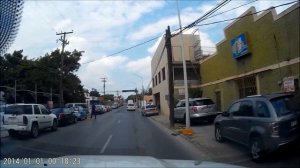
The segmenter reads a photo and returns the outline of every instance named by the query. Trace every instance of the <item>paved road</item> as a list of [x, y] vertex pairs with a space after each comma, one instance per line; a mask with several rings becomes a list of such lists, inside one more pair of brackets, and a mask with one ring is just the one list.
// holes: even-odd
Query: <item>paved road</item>
[[300, 165], [298, 156], [299, 152], [299, 146], [293, 150], [281, 150], [270, 159], [264, 163], [257, 164], [250, 160], [247, 149], [234, 143], [228, 142], [221, 144], [215, 142], [213, 135], [213, 125], [196, 125], [198, 133], [194, 140], [197, 140], [198, 144], [196, 144], [197, 148], [179, 136], [175, 136], [171, 135], [171, 131], [149, 118], [142, 117], [139, 112], [129, 112], [123, 107], [113, 111], [102, 115], [98, 115], [96, 120], [92, 119], [84, 120], [72, 125], [61, 127], [55, 132], [47, 131], [42, 132], [37, 139], [33, 139], [28, 136], [16, 138], [7, 137], [1, 139], [1, 159], [5, 158], [42, 158], [40, 157], [49, 158], [70, 155], [119, 155], [142, 156], [152, 156], [159, 159], [202, 160], [221, 162], [250, 167], [296, 167]]
[[13, 138], [9, 137], [2, 139], [1, 148], [1, 158], [8, 157], [27, 157], [55, 157], [69, 155], [121, 155], [144, 156], [152, 156], [161, 159], [182, 159], [187, 160], [203, 159], [201, 152], [195, 149], [188, 143], [183, 142], [179, 137], [173, 136], [161, 128], [148, 118], [142, 117], [139, 112], [127, 112], [125, 108], [123, 107], [113, 111], [102, 115], [98, 115], [96, 120], [92, 119], [85, 120], [72, 125], [61, 127], [56, 132], [46, 131], [42, 132], [37, 139], [33, 139], [28, 136], [17, 138]]

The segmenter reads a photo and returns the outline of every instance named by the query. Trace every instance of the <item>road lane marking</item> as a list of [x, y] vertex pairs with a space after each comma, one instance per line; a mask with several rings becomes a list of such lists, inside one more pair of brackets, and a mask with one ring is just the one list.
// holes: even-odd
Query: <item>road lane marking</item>
[[102, 148], [100, 152], [101, 154], [104, 153], [112, 137], [112, 136], [111, 134]]

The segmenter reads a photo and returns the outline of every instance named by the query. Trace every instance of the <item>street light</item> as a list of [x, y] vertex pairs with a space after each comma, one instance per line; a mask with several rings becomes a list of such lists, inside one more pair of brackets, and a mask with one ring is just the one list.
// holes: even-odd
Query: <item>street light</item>
[[142, 79], [142, 106], [144, 106], [144, 90], [143, 81], [143, 77], [135, 73], [133, 73], [133, 74], [141, 79]]
[[190, 125], [190, 121], [189, 108], [189, 99], [188, 92], [187, 79], [187, 75], [186, 62], [184, 54], [184, 46], [183, 35], [181, 22], [180, 13], [178, 2], [178, 0], [176, 1], [177, 7], [177, 11], [179, 24], [180, 30], [181, 47], [182, 47], [181, 51], [181, 55], [183, 63], [184, 81], [185, 98], [185, 104], [186, 120], [186, 129], [189, 129]]

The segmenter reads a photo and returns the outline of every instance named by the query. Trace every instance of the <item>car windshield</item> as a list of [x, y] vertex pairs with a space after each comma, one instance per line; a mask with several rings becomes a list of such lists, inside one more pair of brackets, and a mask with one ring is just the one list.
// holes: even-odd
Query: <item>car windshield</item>
[[156, 108], [156, 106], [154, 105], [148, 105], [146, 106], [147, 110], [149, 108]]
[[[235, 167], [231, 165], [250, 167], [299, 167], [299, 128], [300, 62], [300, 0], [295, 0], [0, 0], [0, 161], [5, 162], [0, 167], [37, 167], [28, 160], [40, 162], [39, 167], [100, 167]], [[270, 99], [281, 95], [285, 98]], [[296, 99], [286, 96], [293, 95]], [[60, 160], [54, 158], [64, 157]], [[163, 161], [154, 159], [167, 159]]]
[[10, 105], [12, 106], [7, 106], [4, 111], [4, 114], [32, 114], [32, 106], [30, 105]]
[[277, 116], [284, 116], [293, 113], [299, 112], [300, 110], [299, 106], [299, 102], [293, 101], [294, 100], [293, 97], [289, 96], [287, 97], [283, 97], [272, 99], [271, 100], [272, 106], [273, 104], [274, 109], [276, 112]]

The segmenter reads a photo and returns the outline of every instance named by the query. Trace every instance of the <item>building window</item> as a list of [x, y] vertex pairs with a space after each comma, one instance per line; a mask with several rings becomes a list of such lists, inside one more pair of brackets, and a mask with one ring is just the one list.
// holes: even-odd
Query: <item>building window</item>
[[157, 85], [157, 74], [155, 77], [155, 85]]
[[161, 83], [161, 73], [159, 71], [158, 76], [159, 83]]
[[154, 79], [153, 77], [152, 82], [153, 88], [155, 86]]
[[162, 71], [162, 79], [164, 82], [165, 78], [165, 68], [163, 68]]
[[240, 98], [244, 98], [244, 97], [252, 95], [256, 95], [257, 93], [256, 81], [255, 76], [250, 76], [252, 77], [248, 77], [240, 79], [239, 79], [236, 81], [238, 86], [239, 92], [239, 96]]

